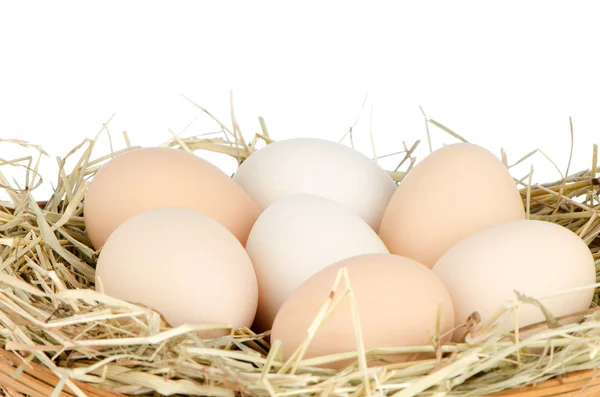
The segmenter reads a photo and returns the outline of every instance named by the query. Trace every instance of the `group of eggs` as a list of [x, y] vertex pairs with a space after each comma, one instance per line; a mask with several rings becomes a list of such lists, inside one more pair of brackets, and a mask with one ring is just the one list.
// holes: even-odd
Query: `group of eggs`
[[[84, 219], [90, 242], [99, 252], [96, 271], [96, 289], [114, 297], [154, 308], [173, 326], [184, 324], [222, 324], [234, 327], [251, 327], [258, 332], [271, 330], [271, 341], [280, 340], [284, 359], [288, 359], [306, 338], [308, 329], [325, 302], [341, 269], [345, 267], [356, 301], [365, 348], [428, 345], [436, 334], [445, 342], [462, 338], [460, 327], [475, 310], [485, 322], [506, 302], [515, 300], [515, 290], [535, 298], [561, 291], [577, 289], [568, 295], [545, 299], [541, 302], [557, 317], [590, 308], [594, 289], [578, 288], [596, 283], [595, 262], [586, 244], [575, 233], [555, 224], [527, 219], [521, 196], [505, 165], [486, 149], [466, 142], [445, 146], [418, 162], [398, 185], [372, 159], [345, 145], [315, 138], [297, 138], [272, 143], [249, 155], [231, 178], [214, 165], [190, 152], [167, 148], [142, 148], [125, 151], [102, 166], [89, 184], [84, 201]], [[342, 281], [333, 296], [336, 308], [317, 331], [305, 354], [305, 358], [356, 350], [352, 305], [343, 295], [347, 285]], [[518, 309], [520, 327], [544, 320], [541, 310], [533, 306]], [[401, 354], [394, 360], [407, 360]]]

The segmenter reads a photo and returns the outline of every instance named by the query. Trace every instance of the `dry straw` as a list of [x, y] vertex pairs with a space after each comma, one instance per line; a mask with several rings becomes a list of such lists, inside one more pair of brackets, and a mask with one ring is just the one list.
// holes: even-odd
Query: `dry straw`
[[[534, 299], [516, 294], [515, 301], [498, 308], [495, 323], [481, 324], [474, 314], [463, 327], [467, 336], [466, 343], [441, 345], [437, 343], [440, 335], [433, 335], [431, 345], [364, 350], [360, 332], [356, 332], [357, 352], [331, 356], [303, 359], [303, 345], [289, 362], [281, 362], [279, 342], [269, 346], [262, 335], [256, 335], [248, 329], [232, 330], [228, 336], [213, 340], [200, 340], [194, 331], [227, 325], [166, 327], [159, 314], [145, 307], [124, 302], [95, 292], [93, 284], [94, 264], [97, 257], [85, 233], [82, 215], [82, 201], [88, 181], [102, 164], [119, 153], [132, 148], [125, 134], [126, 148], [97, 158], [93, 152], [96, 141], [108, 135], [107, 123], [95, 139], [84, 141], [58, 162], [60, 170], [54, 193], [45, 203], [35, 202], [31, 192], [41, 181], [38, 169], [44, 149], [18, 141], [2, 141], [30, 148], [36, 155], [7, 161], [2, 159], [2, 165], [26, 168], [25, 181], [10, 181], [0, 172], [0, 181], [11, 198], [0, 207], [0, 344], [0, 391], [9, 396], [113, 396], [117, 393], [135, 395], [282, 396], [468, 396], [480, 396], [537, 383], [572, 372], [576, 373], [551, 390], [594, 389], [596, 369], [600, 364], [600, 316], [596, 310], [598, 295], [582, 323], [562, 325]], [[555, 222], [577, 233], [591, 247], [595, 260], [599, 259], [600, 207], [596, 186], [597, 149], [594, 145], [591, 170], [574, 173], [553, 183], [531, 185], [531, 173], [515, 181], [520, 189], [529, 218]], [[262, 130], [251, 142], [244, 142], [232, 111], [232, 129], [219, 122], [221, 130], [211, 135], [182, 138], [175, 134], [164, 145], [187, 151], [206, 150], [231, 156], [241, 162], [261, 144], [272, 142], [264, 122], [260, 119]], [[522, 304], [534, 304], [546, 314], [547, 322], [527, 327], [545, 327], [532, 338], [522, 340], [518, 324], [514, 324], [515, 332], [501, 334], [494, 325], [501, 321], [514, 321], [514, 311]], [[369, 360], [401, 352], [434, 352], [436, 358], [424, 361], [368, 367]], [[398, 182], [414, 163], [415, 145], [403, 147], [399, 166], [389, 172]], [[324, 297], [323, 307], [307, 334], [307, 344], [340, 299]], [[319, 364], [356, 357], [356, 364], [339, 371], [318, 368]], [[336, 281], [345, 291], [342, 298], [354, 300], [350, 278], [342, 269]], [[426, 123], [446, 131], [459, 140], [463, 139], [439, 123], [426, 118]], [[533, 152], [510, 166], [503, 152], [501, 157], [510, 168], [529, 159]], [[354, 310], [355, 331], [360, 320]], [[66, 168], [66, 161], [75, 162], [71, 170]]]

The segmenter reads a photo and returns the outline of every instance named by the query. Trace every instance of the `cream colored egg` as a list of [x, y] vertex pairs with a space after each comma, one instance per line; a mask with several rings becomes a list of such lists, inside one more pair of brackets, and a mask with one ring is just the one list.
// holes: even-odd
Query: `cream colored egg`
[[[518, 220], [491, 226], [473, 234], [457, 243], [440, 258], [433, 268], [433, 272], [441, 278], [451, 294], [456, 312], [455, 316], [457, 325], [463, 324], [472, 313], [478, 311], [483, 323], [506, 304], [516, 300], [515, 291], [538, 300], [556, 317], [574, 313], [588, 309], [591, 303], [594, 289], [586, 289], [547, 299], [540, 299], [545, 296], [595, 284], [596, 278], [594, 260], [588, 247], [576, 234], [565, 228], [552, 223], [534, 220]], [[542, 312], [534, 305], [522, 305], [517, 312], [518, 323], [521, 327], [545, 320]], [[500, 329], [507, 331], [515, 328], [515, 321], [509, 318], [500, 324]], [[456, 341], [465, 333], [461, 331], [454, 332]], [[581, 316], [569, 320], [579, 321]]]
[[211, 163], [193, 154], [184, 151], [161, 147], [136, 149], [120, 154], [102, 166], [94, 176], [86, 192], [84, 203], [84, 218], [86, 229], [93, 246], [97, 249], [101, 247], [112, 232], [123, 222], [129, 218], [146, 210], [162, 207], [180, 207], [201, 212], [219, 222], [234, 234], [242, 244], [245, 244], [249, 231], [261, 211], [245, 191], [226, 174]]
[[130, 218], [118, 226], [105, 243], [98, 259], [96, 275], [96, 289], [116, 298], [145, 305], [161, 313], [172, 326], [186, 324], [229, 324], [235, 328], [248, 327], [252, 324], [256, 311], [258, 294], [256, 278], [252, 264], [243, 247], [231, 232], [214, 220], [196, 211], [179, 208], [164, 207], [145, 211]]
[[347, 207], [353, 211], [370, 225], [374, 230], [378, 230], [385, 209], [397, 185], [388, 174], [373, 161], [363, 154], [343, 144], [316, 138], [295, 138], [272, 143], [250, 155], [240, 166], [233, 178], [237, 182], [242, 186], [262, 209], [284, 197], [295, 194], [310, 194], [324, 197]]
[[[400, 347], [432, 345], [437, 329], [438, 312], [440, 313], [439, 332], [445, 334], [452, 330], [454, 323], [454, 310], [450, 295], [441, 281], [429, 268], [411, 259], [389, 254], [370, 254], [352, 257], [326, 267], [299, 286], [285, 302], [278, 313], [273, 326], [271, 340], [281, 340], [283, 359], [288, 360], [307, 337], [309, 329], [319, 311], [329, 296], [339, 270], [343, 267], [347, 269], [352, 289], [356, 299], [364, 346], [367, 349], [382, 347]], [[307, 350], [304, 358], [356, 351], [357, 345], [350, 299], [342, 297], [347, 288], [344, 282], [335, 291], [333, 305], [339, 304], [327, 319], [321, 324]], [[417, 357], [412, 355], [399, 354], [383, 357], [393, 362], [401, 362]], [[324, 366], [338, 369], [352, 361], [329, 363]], [[443, 344], [450, 338], [448, 334], [441, 339]], [[370, 366], [383, 363], [371, 360]]]
[[522, 199], [514, 181], [504, 164], [488, 150], [474, 144], [460, 143], [444, 147], [432, 153], [410, 170], [395, 192], [385, 212], [379, 231], [379, 235], [392, 253], [412, 258], [428, 266], [432, 267], [440, 256], [454, 244], [470, 234], [489, 226], [507, 221], [526, 218]]
[[340, 260], [361, 254], [389, 252], [376, 233], [370, 228], [368, 224], [348, 208], [322, 197], [311, 195], [291, 195], [272, 204], [260, 215], [250, 233], [246, 249], [255, 267], [259, 288], [259, 301], [255, 329], [262, 332], [270, 329], [277, 312], [285, 300], [297, 286], [325, 267]]

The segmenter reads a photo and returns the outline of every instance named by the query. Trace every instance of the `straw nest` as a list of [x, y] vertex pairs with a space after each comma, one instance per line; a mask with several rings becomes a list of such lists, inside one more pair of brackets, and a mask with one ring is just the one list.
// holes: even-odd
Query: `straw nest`
[[[548, 328], [531, 338], [520, 341], [518, 332], [500, 334], [492, 324], [479, 324], [475, 315], [465, 325], [467, 330], [478, 324], [465, 343], [438, 345], [433, 337], [431, 345], [409, 348], [390, 348], [364, 351], [358, 339], [356, 353], [302, 360], [301, 354], [287, 362], [281, 362], [279, 345], [269, 346], [264, 335], [257, 335], [248, 329], [232, 330], [229, 335], [213, 340], [200, 340], [194, 331], [208, 327], [189, 325], [168, 329], [159, 315], [148, 308], [114, 299], [94, 291], [94, 265], [97, 257], [86, 235], [82, 215], [82, 202], [88, 181], [102, 164], [117, 154], [132, 147], [125, 135], [126, 149], [98, 156], [93, 151], [96, 140], [107, 131], [105, 127], [95, 139], [85, 140], [59, 161], [58, 182], [47, 202], [35, 202], [31, 192], [40, 182], [39, 158], [45, 154], [42, 148], [18, 141], [3, 141], [27, 147], [33, 152], [31, 156], [12, 160], [1, 160], [3, 165], [15, 165], [27, 168], [25, 181], [10, 181], [0, 172], [0, 181], [12, 199], [0, 207], [0, 344], [0, 395], [47, 395], [51, 392], [24, 392], [16, 386], [22, 374], [47, 368], [58, 377], [49, 389], [58, 397], [63, 389], [74, 395], [100, 395], [100, 390], [133, 395], [279, 396], [369, 396], [392, 395], [397, 397], [418, 395], [455, 396], [484, 395], [511, 388], [537, 383], [569, 372], [597, 368], [600, 364], [600, 316], [596, 311], [598, 292], [582, 323], [560, 326], [550, 313], [546, 313]], [[596, 260], [600, 257], [600, 226], [596, 171], [597, 150], [594, 146], [591, 168], [552, 183], [531, 185], [531, 174], [515, 182], [519, 186], [529, 217], [559, 224], [577, 233], [590, 247]], [[241, 162], [261, 143], [272, 141], [261, 118], [262, 131], [250, 142], [244, 142], [234, 117], [232, 130], [221, 124], [220, 134], [182, 138], [175, 136], [163, 145], [189, 151], [207, 150], [231, 156]], [[369, 368], [364, 363], [372, 356], [407, 352], [435, 351], [437, 359]], [[496, 321], [511, 321], [513, 310], [523, 304], [540, 305], [530, 298], [520, 297], [498, 309]], [[390, 170], [392, 177], [399, 182], [414, 162], [414, 144], [400, 155], [407, 171]], [[340, 371], [316, 368], [319, 363], [356, 357], [356, 364]], [[330, 308], [325, 296], [323, 311], [311, 331], [316, 330]], [[69, 171], [64, 164], [67, 160], [76, 163]], [[431, 124], [453, 133], [435, 121], [427, 120]], [[126, 317], [135, 321], [120, 321]]]

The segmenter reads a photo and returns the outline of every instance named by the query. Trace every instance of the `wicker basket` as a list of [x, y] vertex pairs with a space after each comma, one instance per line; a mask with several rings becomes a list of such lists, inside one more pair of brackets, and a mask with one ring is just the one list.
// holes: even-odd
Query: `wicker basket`
[[[33, 397], [47, 397], [51, 395], [55, 386], [59, 381], [55, 374], [41, 365], [33, 363], [28, 367], [15, 379], [11, 376], [20, 364], [20, 358], [0, 348], [0, 383], [7, 391], [20, 393]], [[595, 371], [589, 370], [576, 372], [532, 386], [510, 390], [494, 394], [491, 396], [536, 397], [569, 396], [585, 397], [600, 396], [600, 379]], [[125, 397], [124, 395], [105, 391], [81, 382], [75, 381], [76, 385], [82, 389], [89, 397]], [[66, 385], [59, 397], [73, 397], [77, 396]]]
[[[12, 378], [14, 373], [21, 364], [21, 360], [15, 355], [3, 349], [0, 349], [0, 384], [7, 392], [9, 396], [21, 396], [21, 394], [32, 397], [49, 397], [59, 382], [59, 378], [51, 371], [45, 367], [36, 363], [30, 363], [17, 378]], [[90, 397], [109, 397], [122, 396], [124, 395], [108, 392], [81, 382], [74, 381], [75, 384]], [[59, 395], [61, 397], [72, 397], [77, 396], [66, 386]]]
[[582, 371], [574, 372], [558, 378], [546, 381], [534, 386], [529, 386], [522, 388], [510, 390], [503, 392], [494, 394], [494, 396], [532, 397], [569, 396], [585, 397], [600, 396], [600, 378], [597, 377], [598, 374], [593, 370]]

